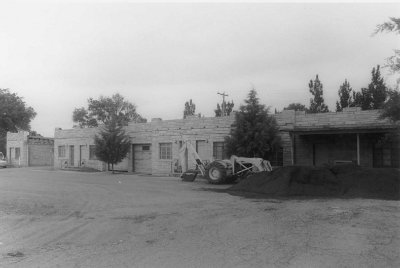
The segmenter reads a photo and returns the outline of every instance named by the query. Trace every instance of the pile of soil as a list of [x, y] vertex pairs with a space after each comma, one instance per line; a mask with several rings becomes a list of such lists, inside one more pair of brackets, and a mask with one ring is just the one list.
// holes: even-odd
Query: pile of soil
[[380, 169], [358, 167], [353, 165], [338, 165], [330, 168], [320, 167], [294, 166], [290, 166], [279, 168], [271, 172], [263, 172], [252, 175], [229, 188], [229, 191], [257, 193], [272, 196], [323, 196], [353, 198], [370, 198], [400, 200], [400, 170], [392, 168], [378, 168]]

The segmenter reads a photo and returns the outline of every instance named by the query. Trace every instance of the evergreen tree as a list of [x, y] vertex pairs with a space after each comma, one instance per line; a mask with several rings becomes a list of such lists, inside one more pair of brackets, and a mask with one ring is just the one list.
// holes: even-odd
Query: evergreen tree
[[241, 105], [239, 110], [235, 115], [235, 126], [231, 131], [231, 135], [226, 138], [226, 151], [229, 156], [234, 155], [245, 157], [263, 157], [280, 144], [280, 139], [278, 133], [278, 126], [274, 117], [269, 114], [269, 109], [259, 103], [256, 90], [253, 89], [249, 92], [248, 97], [245, 101], [245, 105]]
[[349, 82], [348, 83], [347, 78], [344, 83], [341, 85], [339, 91], [338, 89], [339, 101], [336, 102], [336, 111], [338, 112], [343, 110], [343, 108], [351, 107], [354, 105], [352, 92], [353, 92]]
[[314, 81], [310, 79], [309, 85], [309, 89], [310, 93], [314, 96], [310, 100], [310, 108], [307, 110], [311, 113], [320, 113], [329, 112], [328, 106], [324, 104], [323, 91], [323, 86], [318, 77], [318, 75], [316, 75], [316, 79]]
[[183, 113], [183, 117], [184, 119], [188, 116], [196, 115], [195, 114], [196, 105], [192, 102], [191, 98], [188, 103], [188, 100], [185, 104], [184, 112]]
[[103, 128], [98, 135], [95, 136], [95, 154], [99, 160], [107, 163], [108, 165], [111, 164], [114, 173], [114, 165], [122, 161], [126, 156], [130, 149], [130, 139], [128, 135], [124, 131], [122, 126], [118, 124], [114, 121], [106, 123]]

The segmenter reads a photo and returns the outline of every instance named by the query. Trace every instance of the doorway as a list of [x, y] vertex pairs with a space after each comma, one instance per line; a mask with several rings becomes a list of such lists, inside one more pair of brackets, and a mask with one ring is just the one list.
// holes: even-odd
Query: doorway
[[75, 146], [71, 145], [69, 147], [69, 164], [70, 166], [74, 166], [74, 147]]

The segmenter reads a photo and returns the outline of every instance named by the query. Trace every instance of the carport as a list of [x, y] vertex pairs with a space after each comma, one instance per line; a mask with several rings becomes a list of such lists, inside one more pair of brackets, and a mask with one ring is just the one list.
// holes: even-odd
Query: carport
[[354, 163], [361, 166], [372, 167], [399, 167], [399, 155], [398, 128], [394, 125], [382, 125], [378, 126], [373, 124], [369, 126], [348, 126], [350, 127], [330, 125], [301, 127], [295, 126], [290, 132], [292, 151], [292, 164], [297, 165], [310, 165], [317, 166], [347, 163]]

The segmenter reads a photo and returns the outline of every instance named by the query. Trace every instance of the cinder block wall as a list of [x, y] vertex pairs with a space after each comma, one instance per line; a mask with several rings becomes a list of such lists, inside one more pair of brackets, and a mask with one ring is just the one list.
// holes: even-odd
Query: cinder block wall
[[[15, 133], [7, 132], [7, 158], [8, 164], [13, 165], [11, 166], [27, 167], [28, 165], [28, 146], [27, 144], [29, 132], [25, 131], [21, 131], [17, 133]], [[15, 151], [16, 148], [20, 148], [20, 157], [16, 159]]]
[[[205, 141], [205, 155], [203, 160], [213, 160], [213, 142], [222, 142], [230, 133], [234, 120], [234, 115], [227, 117], [216, 117], [205, 118], [191, 117], [186, 119], [168, 120], [155, 119], [148, 123], [131, 123], [125, 129], [131, 140], [131, 144], [151, 144], [151, 159], [152, 173], [163, 175], [173, 173], [179, 157], [180, 141], [189, 141], [196, 149], [196, 141]], [[283, 165], [289, 165], [293, 163], [299, 165], [312, 165], [313, 150], [312, 143], [303, 137], [293, 137], [289, 133], [296, 128], [301, 127], [316, 129], [330, 127], [348, 129], [361, 124], [372, 126], [387, 125], [388, 123], [379, 119], [379, 111], [360, 111], [356, 107], [339, 113], [307, 114], [290, 110], [285, 110], [275, 116], [279, 127], [283, 150]], [[99, 129], [94, 128], [84, 129], [76, 128], [67, 130], [56, 129], [55, 133], [54, 156], [54, 167], [61, 167], [62, 163], [69, 160], [69, 146], [74, 145], [74, 166], [79, 165], [79, 146], [83, 145], [82, 150], [82, 156], [87, 160], [85, 165], [102, 170], [106, 169], [104, 163], [97, 160], [89, 160], [89, 145], [94, 143], [94, 136]], [[361, 149], [361, 164], [369, 166], [372, 161], [371, 145], [362, 137], [360, 141]], [[160, 143], [171, 143], [172, 149], [172, 159], [165, 160], [160, 158]], [[129, 171], [133, 170], [132, 146], [126, 160], [121, 165]], [[58, 149], [59, 145], [66, 145], [66, 154], [64, 158], [58, 157]], [[193, 159], [189, 158], [188, 168], [193, 167]], [[328, 145], [325, 150], [330, 150]], [[354, 154], [351, 149], [349, 154]]]
[[[83, 161], [85, 166], [97, 169], [102, 171], [106, 170], [106, 166], [101, 161], [97, 160], [89, 160], [89, 145], [94, 145], [94, 138], [97, 132], [99, 131], [98, 128], [78, 128], [63, 130], [59, 128], [56, 128], [54, 138], [54, 168], [72, 167], [76, 167], [81, 166]], [[65, 146], [65, 157], [59, 156], [59, 146]], [[71, 157], [71, 153], [70, 146], [74, 146], [73, 157], [73, 163], [70, 162]]]
[[[213, 142], [223, 142], [225, 137], [230, 134], [231, 126], [234, 121], [234, 116], [229, 116], [231, 117], [203, 118], [193, 117], [185, 119], [161, 121], [154, 121], [149, 124], [152, 126], [152, 170], [153, 174], [169, 174], [173, 173], [174, 165], [179, 159], [180, 141], [189, 141], [194, 148], [196, 148], [196, 141], [205, 141], [205, 155], [203, 160], [211, 161], [213, 157]], [[172, 160], [164, 160], [160, 159], [160, 143], [172, 143]], [[189, 153], [188, 168], [194, 168], [194, 161]]]
[[[151, 160], [152, 174], [159, 175], [173, 174], [179, 160], [180, 143], [184, 141], [189, 141], [195, 150], [197, 141], [204, 141], [205, 146], [204, 151], [203, 160], [209, 161], [213, 161], [213, 146], [214, 142], [223, 142], [230, 133], [235, 119], [234, 115], [226, 117], [209, 117], [207, 118], [191, 117], [184, 119], [168, 120], [154, 119], [148, 123], [132, 123], [125, 127], [125, 131], [130, 137], [132, 144], [151, 144]], [[79, 148], [83, 144], [82, 156], [86, 161], [86, 166], [101, 170], [105, 170], [105, 165], [101, 161], [95, 160], [89, 160], [89, 145], [94, 143], [94, 136], [98, 132], [98, 128], [76, 128], [67, 130], [55, 129], [54, 157], [54, 168], [62, 168], [65, 162], [69, 162], [70, 156], [69, 146], [74, 145], [74, 166], [79, 166]], [[284, 150], [284, 165], [291, 165], [291, 143], [289, 134], [285, 129], [292, 127], [292, 123], [294, 116], [294, 111], [286, 111], [276, 116], [278, 124], [283, 127], [281, 133]], [[160, 159], [160, 143], [170, 143], [172, 147], [172, 159]], [[120, 169], [133, 170], [132, 146], [126, 160], [117, 166]], [[58, 146], [65, 146], [66, 150], [65, 157], [58, 157]], [[195, 166], [193, 157], [189, 154], [188, 164], [188, 168], [194, 168]]]

